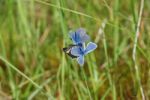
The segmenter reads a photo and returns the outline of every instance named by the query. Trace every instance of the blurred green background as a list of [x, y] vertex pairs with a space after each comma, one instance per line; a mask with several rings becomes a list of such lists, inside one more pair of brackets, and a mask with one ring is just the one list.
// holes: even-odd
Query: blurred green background
[[[0, 100], [78, 100], [145, 100], [143, 99], [150, 100], [150, 43], [149, 39], [150, 35], [150, 0], [144, 0], [0, 0]], [[77, 29], [81, 27], [87, 30], [87, 34], [91, 37], [91, 41], [97, 43], [98, 47], [95, 51], [85, 56], [85, 63], [83, 67], [81, 67], [77, 64], [76, 60], [69, 57], [62, 51], [62, 48], [67, 46], [72, 43], [69, 37], [69, 31]], [[140, 8], [143, 1], [144, 3], [143, 13], [141, 17], [141, 23], [139, 29], [140, 30], [136, 50], [136, 60], [134, 61], [132, 57], [132, 53], [134, 45], [135, 37], [139, 15]]]

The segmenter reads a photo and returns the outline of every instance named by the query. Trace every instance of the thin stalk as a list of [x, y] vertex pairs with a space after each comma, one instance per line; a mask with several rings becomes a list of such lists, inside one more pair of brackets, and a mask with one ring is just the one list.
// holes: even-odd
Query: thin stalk
[[136, 73], [137, 80], [138, 84], [140, 87], [140, 91], [142, 96], [142, 100], [145, 100], [144, 90], [143, 90], [140, 77], [139, 72], [138, 66], [136, 62], [136, 57], [137, 59], [136, 55], [136, 51], [138, 38], [140, 33], [140, 28], [142, 16], [142, 14], [144, 10], [144, 0], [141, 0], [141, 4], [140, 2], [141, 6], [140, 4], [140, 9], [138, 21], [136, 30], [135, 37], [134, 45], [132, 55], [133, 60]]
[[106, 23], [106, 19], [102, 25], [102, 28], [99, 29], [99, 34], [101, 34], [103, 38], [103, 42], [104, 48], [105, 58], [107, 62], [106, 67], [106, 74], [108, 78], [110, 87], [112, 90], [113, 96], [115, 93], [115, 88], [114, 90], [113, 85], [112, 78], [109, 71], [110, 64], [109, 63], [109, 59], [108, 55], [107, 46], [105, 35], [104, 31], [103, 31], [105, 27]]
[[87, 83], [86, 76], [84, 69], [82, 67], [81, 71], [82, 69], [82, 73], [84, 77], [84, 82], [85, 80], [86, 87], [88, 90], [90, 100], [93, 100], [91, 94], [90, 90]]
[[31, 79], [22, 72], [9, 62], [7, 60], [0, 56], [0, 58], [4, 63], [8, 65], [8, 67], [10, 67], [18, 73], [29, 81], [36, 87], [40, 89], [41, 87]]

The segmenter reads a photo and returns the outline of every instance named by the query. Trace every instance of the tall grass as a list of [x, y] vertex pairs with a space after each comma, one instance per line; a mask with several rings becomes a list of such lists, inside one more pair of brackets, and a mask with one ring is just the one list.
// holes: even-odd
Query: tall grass
[[[0, 3], [0, 81], [0, 99], [2, 98], [18, 100], [22, 100], [26, 99], [33, 100], [99, 100], [126, 100], [130, 99], [137, 100], [145, 99], [148, 100], [150, 97], [150, 69], [149, 34], [150, 29], [149, 18], [150, 15], [149, 0], [144, 0], [143, 4], [138, 0], [128, 0], [124, 1], [120, 0], [95, 0], [91, 1], [83, 0], [13, 0], [1, 0]], [[71, 42], [68, 35], [70, 30], [74, 30], [80, 27], [85, 28], [92, 41], [97, 43], [98, 47], [95, 51], [85, 56], [85, 63], [83, 67], [81, 67], [77, 64], [76, 60], [69, 57], [62, 51], [62, 48], [68, 46]], [[140, 24], [138, 25], [140, 7], [143, 6]], [[132, 51], [136, 49], [136, 62], [132, 57]], [[139, 29], [139, 37], [134, 38], [137, 28]], [[135, 65], [139, 69], [135, 70]]]

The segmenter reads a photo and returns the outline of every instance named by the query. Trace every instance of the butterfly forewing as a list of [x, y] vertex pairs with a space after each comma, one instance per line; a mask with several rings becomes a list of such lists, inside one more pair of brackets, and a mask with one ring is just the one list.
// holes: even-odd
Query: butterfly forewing
[[89, 40], [90, 39], [88, 35], [87, 35], [85, 30], [81, 28], [79, 29], [78, 29], [74, 32], [70, 32], [70, 37], [74, 44], [76, 45], [81, 44]]
[[72, 54], [71, 53], [71, 49], [75, 46], [77, 45], [70, 45], [67, 47], [63, 48], [63, 51], [67, 54], [72, 58], [76, 58], [79, 57]]

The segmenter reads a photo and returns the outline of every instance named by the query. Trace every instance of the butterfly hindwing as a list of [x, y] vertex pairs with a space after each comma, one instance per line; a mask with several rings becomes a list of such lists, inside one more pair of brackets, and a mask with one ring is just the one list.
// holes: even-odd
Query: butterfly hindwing
[[84, 63], [84, 56], [80, 55], [82, 56], [79, 56], [77, 59], [77, 61], [82, 67]]
[[91, 42], [90, 41], [87, 45], [87, 47], [85, 49], [84, 54], [87, 54], [91, 52], [97, 48], [97, 45], [95, 43]]

